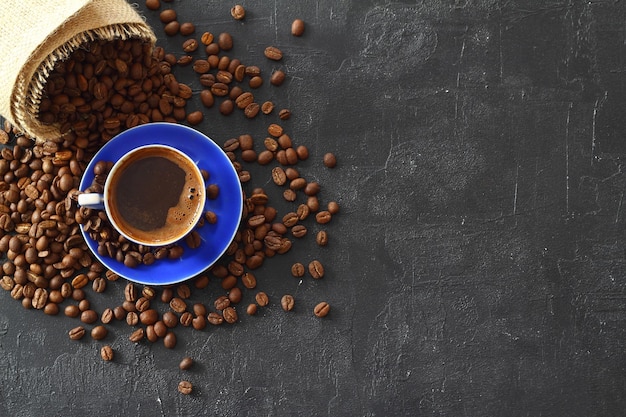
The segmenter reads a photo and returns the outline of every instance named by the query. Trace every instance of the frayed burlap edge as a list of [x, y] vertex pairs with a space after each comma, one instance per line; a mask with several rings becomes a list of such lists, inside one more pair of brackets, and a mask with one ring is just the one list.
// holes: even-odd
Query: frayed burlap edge
[[26, 134], [40, 142], [46, 139], [57, 139], [62, 136], [57, 125], [45, 125], [38, 120], [39, 108], [46, 85], [47, 79], [57, 63], [66, 60], [75, 51], [89, 42], [100, 40], [125, 40], [133, 38], [142, 39], [154, 45], [156, 41], [154, 34], [150, 28], [144, 24], [138, 23], [130, 23], [126, 24], [115, 24], [82, 32], [67, 41], [51, 53], [47, 57], [38, 67], [32, 77], [27, 77], [27, 74], [20, 74], [14, 86], [12, 96], [11, 111], [18, 128]]

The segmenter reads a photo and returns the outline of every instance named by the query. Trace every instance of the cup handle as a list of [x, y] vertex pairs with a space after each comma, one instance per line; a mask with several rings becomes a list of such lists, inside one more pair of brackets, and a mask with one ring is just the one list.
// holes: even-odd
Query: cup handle
[[104, 209], [104, 197], [102, 194], [94, 193], [82, 193], [78, 195], [78, 204], [83, 207], [94, 209], [100, 209], [98, 210]]

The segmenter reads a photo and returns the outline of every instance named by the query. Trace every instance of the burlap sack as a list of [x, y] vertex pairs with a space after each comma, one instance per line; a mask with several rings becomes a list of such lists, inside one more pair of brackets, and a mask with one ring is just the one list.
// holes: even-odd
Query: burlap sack
[[134, 8], [124, 0], [4, 0], [0, 3], [0, 114], [24, 132], [40, 141], [60, 137], [58, 127], [42, 125], [37, 118], [42, 93], [48, 76], [58, 61], [62, 61], [83, 44], [95, 40], [102, 40], [141, 38], [154, 44], [156, 40], [154, 33]]

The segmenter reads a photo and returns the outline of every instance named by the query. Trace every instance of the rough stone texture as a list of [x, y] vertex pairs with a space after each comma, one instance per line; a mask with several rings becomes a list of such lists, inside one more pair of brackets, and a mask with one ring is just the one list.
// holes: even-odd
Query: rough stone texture
[[[341, 213], [329, 224], [330, 244], [324, 248], [303, 242], [281, 259], [272, 259], [256, 273], [260, 289], [270, 294], [271, 304], [252, 317], [242, 313], [255, 294], [247, 291], [238, 309], [241, 323], [201, 331], [177, 330], [178, 346], [170, 352], [160, 344], [129, 343], [130, 329], [123, 323], [113, 324], [105, 341], [117, 351], [113, 363], [102, 362], [98, 353], [102, 342], [68, 340], [66, 333], [76, 321], [25, 310], [6, 293], [0, 293], [0, 414], [15, 416], [81, 415], [364, 416], [620, 416], [625, 408], [626, 280], [624, 199], [626, 142], [624, 70], [626, 4], [618, 2], [558, 1], [421, 1], [416, 4], [322, 0], [300, 4], [284, 0], [248, 5], [245, 21], [234, 22], [223, 2], [189, 1], [162, 4], [177, 9], [180, 21], [194, 21], [198, 36], [205, 30], [232, 33], [235, 45], [230, 55], [263, 67], [266, 75], [280, 65], [289, 78], [278, 90], [267, 83], [260, 89], [280, 107], [288, 107], [294, 115], [283, 125], [297, 143], [308, 145], [311, 155], [300, 171], [323, 184], [322, 197], [341, 203]], [[249, 132], [261, 143], [271, 118], [261, 115], [252, 122], [237, 114], [225, 119], [214, 108], [198, 128], [219, 142]], [[322, 258], [327, 274], [321, 281], [292, 278], [289, 265]], [[182, 37], [164, 38], [156, 12], [145, 13], [167, 50], [180, 52]], [[114, 305], [122, 298], [122, 281], [92, 300], [102, 308]], [[267, 166], [250, 168], [258, 184], [273, 190]], [[281, 64], [264, 62], [263, 49], [270, 44], [284, 52]], [[313, 306], [324, 299], [333, 306], [330, 315], [321, 321], [311, 314]], [[292, 38], [289, 25], [298, 16], [308, 24], [303, 38]], [[278, 300], [287, 292], [297, 297], [294, 312], [283, 313]], [[330, 150], [338, 156], [338, 166], [332, 171], [322, 166], [321, 157]], [[184, 378], [195, 385], [190, 397], [178, 394], [176, 386]], [[197, 361], [191, 371], [180, 371], [176, 365], [186, 355]], [[212, 299], [219, 287], [212, 286], [195, 296]], [[184, 71], [195, 91], [201, 88], [190, 71]]]

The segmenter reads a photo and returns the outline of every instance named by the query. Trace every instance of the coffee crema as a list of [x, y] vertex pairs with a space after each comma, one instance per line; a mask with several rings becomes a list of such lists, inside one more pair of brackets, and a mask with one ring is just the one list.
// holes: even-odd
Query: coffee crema
[[148, 147], [134, 153], [122, 162], [111, 179], [110, 190], [108, 197], [108, 204], [111, 219], [123, 233], [133, 240], [147, 244], [157, 245], [167, 241], [182, 239], [195, 225], [204, 206], [204, 181], [191, 161], [171, 149], [164, 147]]

